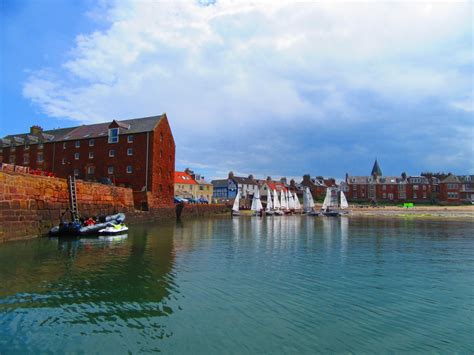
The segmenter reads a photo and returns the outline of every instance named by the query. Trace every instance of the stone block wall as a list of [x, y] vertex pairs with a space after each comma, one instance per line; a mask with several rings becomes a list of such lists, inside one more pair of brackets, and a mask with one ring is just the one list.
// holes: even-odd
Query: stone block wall
[[[10, 240], [29, 238], [44, 234], [54, 225], [58, 224], [61, 212], [66, 210], [69, 206], [69, 200], [67, 180], [63, 179], [0, 171], [0, 242]], [[134, 207], [132, 189], [123, 188], [82, 181], [78, 180], [77, 185], [78, 206], [80, 214], [84, 216], [108, 214], [115, 212], [126, 212], [133, 211]]]

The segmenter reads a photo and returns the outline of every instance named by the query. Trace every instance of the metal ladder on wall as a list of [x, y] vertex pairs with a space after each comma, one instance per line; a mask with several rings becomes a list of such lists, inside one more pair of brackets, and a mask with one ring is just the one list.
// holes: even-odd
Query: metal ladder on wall
[[69, 176], [68, 182], [69, 192], [70, 208], [73, 221], [77, 222], [79, 219], [79, 215], [77, 201], [77, 193], [76, 180], [75, 176]]

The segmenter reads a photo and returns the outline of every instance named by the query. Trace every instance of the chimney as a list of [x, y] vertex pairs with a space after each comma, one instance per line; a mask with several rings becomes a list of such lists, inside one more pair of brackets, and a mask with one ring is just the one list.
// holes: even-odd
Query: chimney
[[248, 179], [249, 179], [253, 180], [254, 178], [254, 177], [251, 173], [248, 177]]
[[271, 182], [272, 180], [270, 176], [267, 176], [266, 181]]
[[43, 131], [42, 127], [41, 127], [37, 125], [34, 125], [30, 127], [30, 134], [34, 135], [38, 135], [39, 134]]

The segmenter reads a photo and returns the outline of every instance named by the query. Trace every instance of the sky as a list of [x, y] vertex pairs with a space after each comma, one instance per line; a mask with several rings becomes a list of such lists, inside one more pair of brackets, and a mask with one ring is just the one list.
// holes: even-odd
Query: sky
[[423, 171], [448, 171], [458, 174], [474, 174], [474, 89], [473, 4], [469, 1], [320, 1], [316, 2], [270, 1], [249, 2], [224, 0], [158, 1], [0, 0], [1, 55], [0, 60], [0, 136], [28, 131], [31, 125], [39, 124], [46, 129], [158, 115], [166, 111], [176, 142], [176, 169], [190, 167], [210, 179], [226, 177], [228, 172], [262, 178], [297, 177], [307, 174], [341, 178], [345, 175], [368, 175], [376, 157], [385, 175], [418, 174]]

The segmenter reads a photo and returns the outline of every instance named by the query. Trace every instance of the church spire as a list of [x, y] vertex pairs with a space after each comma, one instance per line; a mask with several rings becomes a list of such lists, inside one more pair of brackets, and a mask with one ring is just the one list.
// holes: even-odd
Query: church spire
[[382, 172], [378, 163], [377, 159], [375, 159], [375, 162], [372, 169], [371, 175], [375, 177], [379, 177], [382, 176]]

